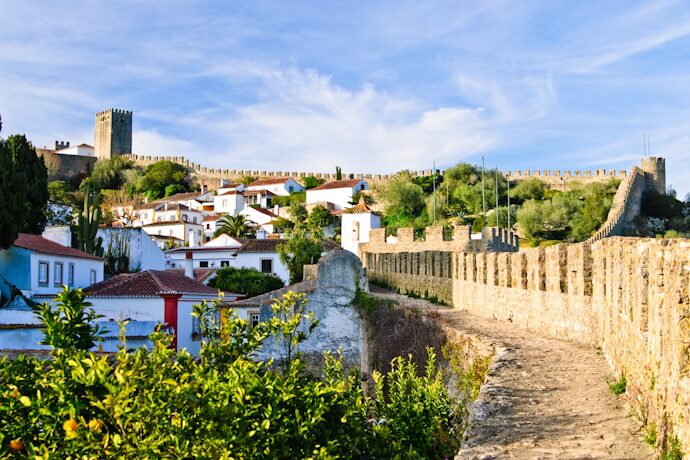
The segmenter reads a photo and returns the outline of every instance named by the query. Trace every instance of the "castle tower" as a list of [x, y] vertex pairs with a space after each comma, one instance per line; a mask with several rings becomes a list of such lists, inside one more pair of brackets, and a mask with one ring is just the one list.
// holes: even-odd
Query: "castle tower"
[[132, 153], [132, 112], [118, 109], [109, 109], [104, 111], [97, 113], [95, 119], [95, 156], [99, 159], [109, 159], [119, 155]]
[[666, 194], [665, 159], [660, 157], [649, 157], [642, 159], [642, 169], [645, 173], [647, 185], [647, 189], [654, 189], [660, 194]]

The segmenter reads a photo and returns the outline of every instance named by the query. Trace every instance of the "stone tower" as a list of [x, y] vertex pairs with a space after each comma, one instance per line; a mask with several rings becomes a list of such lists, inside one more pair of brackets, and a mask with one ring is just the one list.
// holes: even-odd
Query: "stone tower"
[[665, 164], [665, 159], [660, 157], [649, 157], [642, 159], [642, 168], [645, 174], [647, 185], [647, 189], [654, 189], [660, 194], [666, 194]]
[[128, 154], [132, 152], [132, 112], [118, 109], [110, 109], [97, 113], [95, 119], [95, 156], [99, 159], [110, 159], [116, 156], [124, 154]]

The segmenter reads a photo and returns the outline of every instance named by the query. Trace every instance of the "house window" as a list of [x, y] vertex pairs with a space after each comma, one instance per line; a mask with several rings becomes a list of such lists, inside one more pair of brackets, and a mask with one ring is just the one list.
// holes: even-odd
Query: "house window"
[[74, 263], [69, 263], [68, 266], [68, 276], [67, 283], [70, 287], [74, 287], [75, 266]]
[[289, 193], [293, 193], [294, 189], [294, 188], [291, 184], [289, 187]]
[[202, 268], [208, 268], [209, 266], [209, 262], [207, 261], [200, 261], [199, 263], [199, 267]]
[[202, 230], [198, 230], [197, 232], [197, 236], [200, 237], [201, 237], [202, 232], [200, 231]]
[[261, 272], [264, 273], [273, 273], [273, 259], [262, 259], [261, 262]]
[[250, 322], [252, 328], [257, 327], [261, 321], [260, 320], [260, 313], [255, 311], [253, 312], [249, 312], [249, 316]]
[[[182, 217], [182, 221], [187, 222], [188, 220], [188, 216], [185, 214], [183, 214]], [[172, 216], [171, 219], [172, 221]]]
[[227, 267], [231, 264], [230, 263], [228, 260], [224, 260], [220, 262], [220, 266], [223, 267]]
[[63, 263], [61, 262], [55, 262], [54, 265], [54, 286], [56, 287], [60, 287], [63, 283]]
[[193, 216], [192, 221], [193, 223], [197, 223], [197, 217], [195, 216]]
[[97, 280], [97, 274], [96, 270], [92, 269], [91, 271], [90, 269], [90, 284], [95, 284]]
[[209, 230], [210, 230], [210, 224], [206, 224], [206, 229]]
[[48, 286], [49, 278], [49, 263], [47, 262], [39, 261], [38, 274], [38, 282], [39, 286]]
[[169, 216], [169, 221], [175, 221], [176, 219], [174, 215], [170, 215], [172, 216]]

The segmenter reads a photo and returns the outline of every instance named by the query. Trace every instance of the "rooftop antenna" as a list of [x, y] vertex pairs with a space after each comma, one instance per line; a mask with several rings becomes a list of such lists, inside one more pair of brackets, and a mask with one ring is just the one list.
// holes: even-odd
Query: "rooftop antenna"
[[484, 179], [485, 173], [485, 165], [484, 156], [482, 156], [482, 227], [483, 229], [486, 223], [486, 211], [485, 190], [485, 183]]

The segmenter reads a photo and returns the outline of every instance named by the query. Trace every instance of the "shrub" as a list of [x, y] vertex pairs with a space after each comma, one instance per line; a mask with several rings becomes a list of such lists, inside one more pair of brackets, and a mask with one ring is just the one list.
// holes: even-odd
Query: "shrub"
[[627, 382], [625, 374], [622, 374], [617, 382], [609, 383], [609, 388], [611, 392], [615, 395], [620, 395], [626, 392]]
[[244, 294], [248, 296], [254, 296], [282, 288], [284, 285], [282, 280], [274, 275], [260, 272], [252, 268], [241, 268], [227, 267], [217, 271], [216, 276], [208, 283], [213, 287], [226, 291]]
[[[199, 359], [170, 348], [171, 339], [160, 331], [152, 334], [153, 348], [128, 351], [125, 344], [115, 356], [98, 355], [73, 344], [67, 336], [75, 329], [66, 312], [82, 311], [80, 322], [86, 331], [91, 313], [80, 295], [63, 291], [64, 313], [53, 319], [71, 324], [53, 328], [52, 359], [44, 361], [34, 358], [0, 359], [0, 457], [15, 455], [36, 458], [438, 458], [455, 452], [460, 435], [453, 428], [455, 414], [431, 352], [424, 375], [418, 377], [415, 364], [399, 357], [388, 374], [376, 374], [376, 398], [364, 396], [357, 373], [345, 374], [341, 360], [327, 355], [321, 377], [308, 374], [298, 348], [318, 324], [304, 309], [305, 295], [290, 293], [273, 305], [274, 317], [254, 327], [229, 310], [220, 322], [216, 313], [221, 304], [204, 302], [194, 307], [204, 339]], [[280, 368], [250, 359], [270, 336], [285, 341], [293, 351]]]

